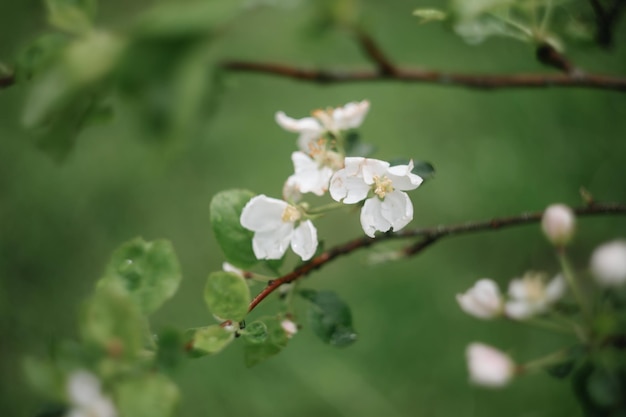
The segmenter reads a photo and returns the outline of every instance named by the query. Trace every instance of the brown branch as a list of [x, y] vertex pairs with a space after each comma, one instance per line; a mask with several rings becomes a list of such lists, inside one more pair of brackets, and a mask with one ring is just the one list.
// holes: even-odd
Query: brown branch
[[396, 67], [387, 57], [381, 48], [377, 44], [375, 41], [368, 33], [361, 29], [355, 29], [354, 32], [363, 51], [366, 55], [377, 67], [381, 77], [392, 77], [396, 72]]
[[[269, 283], [251, 302], [248, 311], [252, 311], [255, 307], [282, 285], [292, 282], [318, 269], [338, 257], [349, 254], [357, 250], [393, 239], [422, 238], [416, 243], [404, 249], [403, 254], [407, 257], [417, 255], [438, 241], [446, 237], [485, 231], [493, 231], [515, 226], [536, 223], [540, 221], [543, 214], [542, 211], [519, 214], [515, 216], [496, 218], [484, 221], [468, 222], [462, 224], [413, 229], [395, 233], [387, 233], [374, 239], [365, 236], [355, 239], [326, 251], [300, 266], [293, 271]], [[626, 205], [617, 203], [596, 203], [574, 209], [577, 216], [614, 215], [626, 215]]]
[[390, 81], [424, 83], [446, 86], [459, 86], [476, 89], [488, 90], [511, 88], [577, 87], [626, 92], [626, 78], [599, 74], [594, 74], [577, 71], [572, 73], [554, 74], [477, 74], [451, 73], [413, 68], [395, 68], [392, 74], [382, 74], [377, 70], [338, 70], [310, 69], [279, 63], [267, 63], [243, 61], [228, 61], [221, 64], [223, 69], [235, 72], [246, 72], [263, 74], [323, 84], [362, 82]]
[[16, 80], [14, 74], [7, 74], [9, 75], [4, 75], [0, 76], [0, 89], [6, 88], [15, 84]]
[[589, 0], [590, 3], [596, 18], [596, 42], [600, 45], [608, 48], [613, 45], [613, 34], [620, 15], [626, 7], [626, 0], [614, 0], [609, 8], [605, 9], [599, 0]]

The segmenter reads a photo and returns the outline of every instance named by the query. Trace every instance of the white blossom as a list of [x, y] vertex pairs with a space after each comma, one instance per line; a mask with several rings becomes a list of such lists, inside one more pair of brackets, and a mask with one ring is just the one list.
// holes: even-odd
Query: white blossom
[[222, 266], [222, 270], [226, 272], [230, 272], [242, 277], [244, 277], [244, 272], [242, 269], [238, 268], [231, 264], [227, 262], [223, 262]]
[[280, 259], [289, 247], [304, 260], [309, 260], [314, 254], [318, 246], [317, 231], [310, 220], [302, 220], [302, 215], [298, 208], [282, 200], [271, 198], [264, 195], [259, 195], [252, 198], [243, 209], [240, 219], [241, 226], [255, 232], [252, 241], [254, 254], [259, 259]]
[[324, 194], [328, 189], [329, 185], [329, 181], [335, 171], [342, 166], [342, 160], [338, 153], [324, 149], [320, 149], [310, 155], [300, 151], [292, 152], [292, 159], [294, 166], [295, 173], [287, 179], [287, 183], [300, 193], [313, 193], [320, 196]]
[[[367, 236], [374, 237], [375, 230], [385, 232], [391, 229], [395, 231], [399, 230], [408, 224], [413, 218], [413, 206], [408, 196], [404, 191], [415, 189], [423, 182], [422, 178], [412, 173], [413, 165], [412, 161], [407, 165], [401, 165], [390, 167], [389, 163], [384, 161], [359, 157], [346, 157], [345, 162], [345, 167], [336, 172], [331, 179], [330, 186], [330, 194], [333, 199], [348, 204], [353, 204], [366, 199], [360, 217], [362, 227]], [[372, 193], [373, 197], [368, 198]]]
[[482, 386], [495, 388], [506, 386], [514, 374], [515, 370], [515, 365], [508, 355], [490, 346], [480, 343], [471, 343], [466, 350], [466, 355], [469, 373], [471, 382]]
[[561, 275], [557, 275], [548, 283], [546, 283], [545, 275], [531, 272], [524, 275], [522, 278], [514, 279], [509, 283], [508, 294], [510, 298], [506, 303], [505, 308], [506, 315], [511, 318], [521, 320], [531, 317], [531, 316], [545, 312], [551, 305], [562, 297], [566, 289], [566, 284], [564, 279]]
[[79, 370], [72, 373], [69, 378], [67, 388], [71, 407], [66, 417], [116, 417], [117, 413], [113, 402], [107, 397], [102, 394], [101, 389], [100, 382], [97, 377], [89, 372], [83, 370]]
[[626, 281], [626, 240], [617, 240], [600, 245], [595, 249], [592, 255], [590, 265], [593, 276], [599, 284], [606, 287], [623, 285]]
[[294, 119], [288, 116], [282, 111], [277, 112], [275, 116], [276, 122], [284, 129], [291, 132], [299, 133], [298, 144], [301, 151], [308, 153], [312, 142], [328, 133], [336, 136], [342, 131], [360, 126], [369, 109], [369, 103], [366, 99], [360, 102], [351, 102], [341, 107], [331, 108], [324, 110], [320, 109], [313, 111], [312, 117], [307, 117], [300, 119]]
[[571, 239], [574, 233], [575, 225], [575, 215], [571, 208], [562, 204], [553, 204], [546, 209], [542, 217], [541, 225], [544, 233], [550, 242], [557, 246], [562, 246], [568, 243]]
[[281, 321], [281, 326], [285, 332], [288, 338], [292, 338], [298, 331], [298, 328], [296, 323], [289, 319], [285, 319]]
[[459, 305], [464, 312], [478, 318], [485, 319], [490, 319], [498, 316], [502, 314], [503, 306], [503, 298], [497, 285], [492, 279], [481, 279], [476, 282], [473, 287], [462, 294], [457, 294], [456, 298]]

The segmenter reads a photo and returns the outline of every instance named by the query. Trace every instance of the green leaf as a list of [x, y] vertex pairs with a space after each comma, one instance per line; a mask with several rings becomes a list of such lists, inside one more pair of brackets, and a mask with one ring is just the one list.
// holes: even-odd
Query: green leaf
[[368, 157], [375, 153], [377, 149], [375, 145], [367, 143], [362, 142], [358, 131], [354, 130], [351, 130], [346, 134], [345, 145], [346, 156], [364, 157]]
[[166, 377], [160, 374], [150, 374], [116, 384], [115, 389], [115, 402], [120, 413], [120, 417], [168, 417], [172, 416], [179, 399], [179, 392], [177, 387]]
[[110, 356], [115, 358], [122, 357], [130, 358], [136, 357], [142, 348], [142, 336], [145, 329], [145, 322], [136, 306], [125, 293], [110, 287], [99, 289], [87, 303], [81, 317], [80, 329], [83, 339], [98, 346]]
[[587, 380], [587, 388], [589, 395], [596, 405], [603, 407], [613, 407], [620, 403], [623, 399], [623, 395], [625, 387], [621, 386], [618, 373], [613, 373], [602, 367], [596, 367]]
[[246, 326], [245, 331], [242, 333], [246, 341], [255, 344], [262, 343], [266, 341], [268, 337], [268, 330], [267, 326], [264, 322], [260, 321], [254, 321]]
[[51, 362], [31, 357], [26, 357], [23, 362], [23, 368], [24, 374], [31, 387], [47, 398], [62, 401], [66, 399], [65, 380], [63, 373], [55, 366]]
[[191, 349], [190, 353], [192, 357], [197, 357], [219, 353], [223, 349], [234, 340], [235, 334], [219, 325], [213, 325], [207, 327], [199, 328], [190, 330], [191, 334], [191, 338], [190, 343]]
[[250, 290], [244, 278], [234, 273], [222, 271], [210, 273], [205, 287], [204, 296], [209, 311], [221, 320], [230, 320], [234, 322], [239, 322], [245, 317], [248, 311], [248, 306], [251, 298], [250, 294]]
[[152, 313], [176, 293], [181, 279], [181, 275], [179, 263], [171, 243], [166, 240], [159, 240], [147, 242], [140, 238], [125, 243], [114, 252], [103, 277], [98, 285], [102, 287], [112, 287], [119, 288], [126, 292], [144, 314]]
[[213, 231], [218, 242], [228, 262], [240, 268], [246, 269], [256, 264], [258, 261], [252, 249], [252, 243], [253, 232], [243, 227], [240, 222], [241, 213], [244, 207], [247, 203], [255, 194], [246, 190], [235, 189], [220, 192], [213, 197], [210, 206], [210, 219]]
[[48, 20], [51, 25], [60, 30], [74, 34], [83, 34], [91, 30], [93, 26], [93, 18], [95, 17], [97, 5], [95, 0], [44, 0], [48, 11]]
[[267, 338], [262, 342], [246, 338], [246, 343], [244, 349], [244, 362], [247, 367], [251, 367], [266, 360], [270, 357], [275, 355], [281, 351], [287, 345], [288, 339], [287, 335], [281, 325], [281, 317], [265, 317], [260, 319], [266, 326], [267, 330]]
[[315, 334], [324, 342], [339, 347], [348, 346], [356, 341], [357, 335], [352, 326], [352, 318], [349, 306], [333, 292], [329, 291], [316, 291], [307, 289], [299, 292], [300, 295], [312, 303], [308, 316], [310, 324]]
[[434, 21], [442, 21], [446, 19], [448, 15], [444, 11], [436, 9], [429, 8], [427, 9], [417, 9], [413, 11], [413, 15], [420, 18], [420, 24], [423, 24]]
[[57, 60], [69, 41], [68, 37], [64, 35], [56, 33], [42, 35], [20, 51], [17, 58], [16, 69], [16, 75], [19, 80], [28, 80], [40, 73], [47, 71]]
[[155, 361], [157, 367], [167, 372], [170, 372], [176, 369], [184, 359], [185, 343], [185, 339], [182, 333], [173, 329], [168, 329], [160, 332], [157, 338], [157, 355]]

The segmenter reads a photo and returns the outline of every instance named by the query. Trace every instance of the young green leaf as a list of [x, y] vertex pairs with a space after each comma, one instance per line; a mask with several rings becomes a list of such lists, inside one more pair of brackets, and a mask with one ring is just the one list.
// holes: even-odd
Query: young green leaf
[[105, 275], [100, 281], [98, 285], [104, 287], [113, 286], [126, 292], [144, 314], [150, 314], [159, 308], [163, 303], [174, 295], [178, 288], [181, 279], [181, 275], [179, 263], [171, 243], [165, 240], [159, 240], [147, 242], [140, 238], [137, 238], [124, 244], [115, 251], [106, 269]]
[[260, 319], [266, 326], [267, 330], [267, 336], [265, 340], [261, 342], [258, 340], [253, 340], [246, 338], [246, 343], [244, 349], [244, 362], [247, 367], [251, 367], [277, 354], [287, 345], [288, 339], [287, 335], [281, 324], [281, 319], [278, 317], [264, 317]]
[[434, 21], [441, 21], [447, 19], [447, 14], [441, 10], [429, 8], [430, 9], [417, 9], [413, 11], [413, 15], [420, 18], [420, 24], [423, 24]]
[[212, 200], [210, 206], [210, 219], [213, 231], [218, 242], [228, 262], [238, 267], [246, 269], [254, 265], [258, 262], [252, 248], [252, 243], [253, 232], [243, 227], [240, 222], [241, 213], [243, 208], [254, 195], [251, 191], [235, 189], [221, 192], [215, 195]]
[[138, 308], [124, 292], [114, 288], [108, 287], [99, 289], [87, 303], [81, 317], [80, 330], [84, 340], [98, 346], [110, 356], [132, 358], [137, 356], [142, 347], [142, 336], [145, 329], [145, 322]]
[[65, 382], [65, 378], [62, 372], [51, 362], [32, 357], [24, 358], [23, 367], [24, 374], [31, 387], [47, 398], [54, 400], [60, 401], [64, 400], [66, 395]]
[[59, 30], [78, 35], [83, 34], [91, 30], [93, 26], [93, 21], [96, 11], [96, 0], [46, 0], [45, 2], [48, 12], [48, 20], [50, 24]]
[[257, 320], [247, 325], [245, 329], [242, 333], [246, 341], [256, 344], [265, 342], [268, 337], [268, 329], [266, 324], [262, 321]]
[[218, 324], [206, 327], [200, 328], [190, 330], [191, 336], [188, 346], [191, 348], [190, 353], [191, 357], [199, 357], [218, 353], [234, 340], [235, 334], [232, 332], [228, 331]]
[[230, 320], [234, 322], [239, 322], [245, 317], [248, 311], [248, 307], [251, 297], [248, 285], [243, 277], [231, 272], [218, 271], [210, 274], [205, 287], [204, 296], [209, 311], [221, 320]]
[[115, 385], [115, 402], [118, 407], [121, 416], [128, 417], [171, 417], [179, 400], [179, 392], [177, 387], [166, 377], [160, 374], [154, 373], [127, 380]]
[[311, 306], [309, 310], [308, 316], [311, 327], [316, 335], [324, 342], [339, 347], [348, 346], [356, 341], [357, 335], [352, 326], [352, 318], [349, 306], [333, 292], [329, 291], [317, 291], [308, 289], [299, 291], [299, 295], [311, 302]]
[[185, 340], [181, 332], [173, 329], [167, 329], [160, 332], [156, 340], [157, 352], [155, 363], [158, 368], [167, 371], [172, 371], [176, 369], [184, 358]]

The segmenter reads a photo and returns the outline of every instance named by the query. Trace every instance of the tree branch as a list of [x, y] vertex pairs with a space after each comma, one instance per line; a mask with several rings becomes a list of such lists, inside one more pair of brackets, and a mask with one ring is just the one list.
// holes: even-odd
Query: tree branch
[[382, 73], [377, 70], [342, 70], [310, 69], [279, 63], [267, 63], [244, 61], [225, 61], [221, 66], [228, 71], [257, 73], [322, 84], [387, 81], [424, 83], [445, 86], [460, 86], [474, 89], [487, 90], [516, 88], [576, 87], [626, 92], [626, 78], [580, 72], [557, 74], [479, 74], [451, 73], [413, 68], [397, 68], [391, 73]]
[[[326, 251], [300, 266], [293, 271], [269, 283], [251, 302], [249, 306], [249, 311], [253, 310], [266, 298], [282, 285], [292, 282], [307, 275], [313, 271], [318, 269], [340, 256], [347, 255], [357, 250], [365, 248], [393, 239], [399, 239], [422, 238], [402, 251], [405, 257], [417, 255], [441, 239], [448, 237], [484, 231], [494, 231], [515, 226], [536, 223], [540, 221], [544, 211], [522, 213], [515, 216], [495, 218], [488, 220], [452, 225], [412, 229], [394, 233], [388, 233], [373, 239], [366, 236], [355, 239]], [[594, 203], [574, 209], [577, 216], [616, 215], [626, 215], [626, 204], [614, 203]]]

